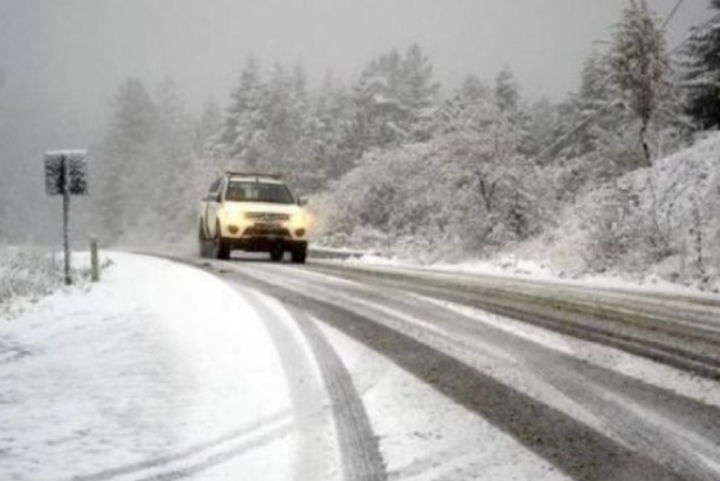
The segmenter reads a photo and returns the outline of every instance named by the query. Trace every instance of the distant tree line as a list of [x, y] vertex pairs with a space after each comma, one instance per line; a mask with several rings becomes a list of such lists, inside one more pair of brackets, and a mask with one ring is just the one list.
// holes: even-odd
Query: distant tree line
[[[198, 120], [187, 114], [171, 81], [164, 82], [151, 95], [139, 80], [129, 79], [116, 92], [107, 131], [100, 145], [102, 190], [99, 215], [108, 235], [132, 238], [132, 232], [180, 237], [194, 232], [196, 202], [214, 174], [230, 167], [283, 173], [303, 192], [312, 194], [325, 242], [402, 251], [473, 254], [486, 254], [537, 235], [557, 224], [569, 205], [589, 190], [612, 183], [624, 174], [643, 167], [691, 142], [693, 132], [720, 125], [720, 18], [697, 28], [671, 59], [661, 22], [643, 0], [630, 0], [606, 50], [594, 52], [583, 65], [579, 90], [558, 102], [526, 99], [509, 68], [495, 75], [490, 83], [472, 74], [454, 88], [445, 89], [434, 79], [432, 63], [418, 44], [401, 51], [393, 49], [371, 60], [348, 87], [328, 76], [317, 88], [310, 87], [302, 66], [265, 65], [253, 56], [245, 63], [224, 109], [210, 102]], [[720, 10], [720, 0], [711, 0], [713, 8]]]

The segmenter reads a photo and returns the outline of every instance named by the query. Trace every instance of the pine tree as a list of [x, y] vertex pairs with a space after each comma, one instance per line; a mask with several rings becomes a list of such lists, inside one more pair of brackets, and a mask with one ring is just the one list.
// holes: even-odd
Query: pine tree
[[266, 97], [266, 87], [263, 81], [259, 61], [253, 57], [249, 57], [239, 79], [238, 85], [231, 95], [231, 103], [227, 111], [220, 130], [213, 140], [213, 152], [215, 156], [241, 160], [250, 166], [255, 167], [261, 159], [265, 141], [267, 122], [263, 110]]
[[112, 111], [108, 134], [106, 138], [109, 147], [113, 153], [129, 158], [138, 150], [142, 149], [156, 134], [158, 124], [157, 109], [150, 95], [142, 82], [134, 77], [125, 81], [111, 100], [111, 107]]
[[211, 139], [214, 134], [219, 131], [223, 118], [222, 110], [214, 98], [209, 98], [203, 106], [200, 117], [196, 123], [193, 136], [193, 147], [196, 159], [211, 155], [212, 148]]
[[263, 117], [267, 120], [265, 137], [267, 150], [262, 155], [269, 169], [282, 168], [289, 163], [289, 159], [294, 142], [294, 131], [296, 119], [293, 110], [292, 87], [293, 81], [280, 64], [275, 64], [266, 89], [266, 93], [263, 103]]
[[153, 100], [140, 80], [132, 78], [123, 83], [111, 100], [111, 117], [101, 148], [100, 161], [98, 166], [99, 182], [98, 205], [104, 229], [109, 238], [115, 238], [124, 233], [135, 224], [138, 215], [142, 209], [142, 195], [147, 192], [146, 185], [149, 179], [142, 175], [152, 142], [158, 130], [158, 112]]
[[[712, 22], [701, 28], [696, 28], [683, 51], [683, 56], [681, 82], [686, 97], [685, 106], [686, 113], [703, 129], [708, 129], [720, 126], [720, 17], [715, 16]], [[712, 9], [720, 10], [720, 0], [711, 0]]]
[[433, 113], [432, 107], [436, 104], [436, 97], [440, 87], [439, 83], [434, 82], [432, 77], [433, 69], [429, 60], [418, 44], [413, 44], [408, 49], [402, 62], [401, 75], [400, 96], [404, 110], [408, 113], [408, 119], [411, 140], [428, 140], [430, 133], [428, 129]]
[[648, 7], [646, 0], [630, 0], [630, 6], [624, 10], [622, 20], [616, 28], [611, 48], [608, 54], [608, 63], [611, 84], [616, 88], [628, 108], [641, 123], [639, 138], [644, 152], [646, 165], [651, 164], [651, 159], [646, 136], [650, 122], [663, 94], [663, 90], [667, 90], [669, 69], [664, 33], [656, 16]]
[[371, 61], [362, 73], [359, 82], [355, 85], [353, 95], [357, 113], [355, 120], [354, 141], [358, 146], [358, 150], [363, 152], [374, 147], [384, 148], [404, 142], [410, 134], [406, 128], [405, 115], [402, 105], [400, 86], [400, 80], [402, 73], [402, 59], [399, 53], [395, 49]]
[[584, 108], [588, 108], [597, 109], [607, 103], [612, 98], [611, 87], [611, 75], [606, 56], [594, 51], [584, 60], [581, 76], [581, 85], [578, 94]]
[[406, 142], [427, 140], [430, 135], [428, 131], [433, 112], [432, 107], [436, 104], [439, 85], [432, 80], [432, 66], [420, 47], [414, 43], [403, 56], [395, 49], [372, 60], [362, 73], [360, 79], [353, 89], [353, 95], [356, 111], [353, 140], [361, 153], [373, 148], [384, 148], [401, 145]]
[[496, 77], [494, 91], [498, 105], [503, 112], [512, 112], [518, 110], [519, 94], [518, 87], [513, 74], [508, 68], [504, 68]]
[[147, 216], [148, 220], [147, 230], [155, 230], [158, 236], [166, 237], [170, 235], [180, 236], [194, 227], [194, 204], [197, 192], [193, 189], [194, 183], [192, 168], [194, 158], [193, 141], [193, 126], [174, 82], [167, 77], [156, 89], [156, 103], [158, 115], [158, 127], [153, 146], [153, 155], [145, 170], [145, 175], [152, 180], [154, 188], [143, 197], [152, 200], [151, 209]]

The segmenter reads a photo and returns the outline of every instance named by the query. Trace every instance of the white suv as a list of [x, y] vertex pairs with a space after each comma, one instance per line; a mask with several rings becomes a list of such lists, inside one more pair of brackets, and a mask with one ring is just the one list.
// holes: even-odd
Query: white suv
[[213, 183], [201, 204], [199, 227], [200, 252], [203, 257], [214, 257], [220, 259], [229, 259], [231, 250], [242, 250], [252, 252], [269, 252], [272, 260], [278, 262], [282, 260], [285, 252], [289, 250], [293, 263], [305, 263], [307, 253], [308, 215], [303, 207], [304, 202], [294, 196], [280, 177], [264, 174], [240, 173], [228, 172]]

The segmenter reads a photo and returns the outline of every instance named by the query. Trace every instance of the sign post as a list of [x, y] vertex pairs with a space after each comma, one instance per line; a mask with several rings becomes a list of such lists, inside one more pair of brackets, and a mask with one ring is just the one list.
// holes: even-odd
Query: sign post
[[66, 286], [72, 284], [71, 267], [70, 228], [70, 195], [86, 195], [88, 190], [86, 151], [81, 150], [46, 151], [45, 158], [46, 192], [49, 196], [63, 195], [63, 233], [64, 255], [64, 274]]

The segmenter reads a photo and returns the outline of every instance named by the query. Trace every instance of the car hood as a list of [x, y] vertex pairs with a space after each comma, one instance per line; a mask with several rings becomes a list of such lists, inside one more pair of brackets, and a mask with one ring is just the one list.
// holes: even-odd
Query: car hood
[[295, 204], [262, 203], [260, 202], [226, 202], [227, 205], [231, 205], [236, 208], [240, 209], [244, 212], [255, 213], [267, 213], [290, 214], [298, 213], [304, 211], [301, 207]]

